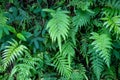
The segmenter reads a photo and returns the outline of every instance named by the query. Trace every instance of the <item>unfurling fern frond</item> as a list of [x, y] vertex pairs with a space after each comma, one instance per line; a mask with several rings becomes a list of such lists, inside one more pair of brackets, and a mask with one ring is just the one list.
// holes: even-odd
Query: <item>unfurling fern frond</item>
[[103, 59], [101, 59], [100, 55], [99, 55], [96, 53], [92, 53], [92, 58], [91, 56], [92, 64], [92, 68], [94, 73], [97, 78], [97, 80], [101, 80], [100, 79], [101, 74], [104, 69], [104, 64]]
[[58, 52], [54, 57], [53, 63], [60, 74], [65, 77], [68, 78], [70, 77], [72, 69], [71, 68], [68, 63], [67, 59], [62, 55], [61, 56]]
[[7, 69], [5, 68], [16, 60], [16, 58], [17, 58], [21, 56], [25, 53], [29, 53], [28, 50], [29, 49], [25, 46], [17, 42], [16, 40], [12, 39], [12, 41], [8, 41], [9, 45], [7, 47], [6, 45], [2, 55], [3, 60], [2, 60], [4, 68]]
[[70, 66], [71, 65], [71, 61], [74, 56], [75, 52], [73, 46], [73, 44], [69, 41], [67, 41], [62, 47], [62, 52], [61, 53], [62, 55], [67, 57], [69, 65]]
[[72, 21], [74, 26], [80, 27], [84, 26], [90, 22], [90, 19], [91, 13], [87, 12], [88, 11], [77, 10], [76, 12], [76, 16], [73, 17], [73, 21]]
[[47, 25], [47, 29], [49, 30], [50, 37], [51, 37], [53, 42], [56, 42], [57, 40], [59, 47], [60, 51], [61, 51], [61, 47], [62, 37], [65, 41], [67, 36], [68, 36], [69, 24], [70, 23], [69, 16], [65, 14], [69, 12], [65, 11], [63, 11], [59, 9], [55, 10], [57, 11], [47, 9], [46, 11], [46, 9], [43, 11], [51, 12], [52, 18], [48, 23]]
[[106, 17], [101, 19], [104, 21], [105, 21], [103, 25], [107, 28], [109, 28], [109, 31], [113, 31], [116, 35], [117, 33], [117, 37], [119, 37], [120, 33], [120, 16], [117, 16], [113, 17]]
[[107, 34], [103, 34], [99, 35], [98, 33], [93, 32], [91, 37], [89, 38], [94, 40], [92, 43], [92, 44], [94, 47], [93, 48], [95, 51], [95, 53], [98, 53], [103, 60], [104, 60], [108, 67], [109, 67], [110, 63], [110, 56], [111, 58], [110, 50], [112, 49], [111, 44], [112, 44], [111, 39]]
[[105, 7], [103, 9], [103, 14], [104, 14], [111, 17], [114, 16], [116, 16], [120, 15], [120, 1], [118, 0], [108, 0], [107, 2], [106, 0]]

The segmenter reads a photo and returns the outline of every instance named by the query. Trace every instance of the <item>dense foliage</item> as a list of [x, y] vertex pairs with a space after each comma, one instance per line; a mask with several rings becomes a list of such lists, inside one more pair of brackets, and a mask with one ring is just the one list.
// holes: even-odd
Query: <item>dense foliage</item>
[[0, 0], [0, 80], [120, 80], [120, 0]]

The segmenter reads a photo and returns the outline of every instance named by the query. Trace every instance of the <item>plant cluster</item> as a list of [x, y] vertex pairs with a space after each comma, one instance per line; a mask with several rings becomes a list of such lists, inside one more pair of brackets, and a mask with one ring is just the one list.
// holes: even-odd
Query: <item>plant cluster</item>
[[120, 0], [0, 0], [0, 80], [119, 80], [120, 78]]

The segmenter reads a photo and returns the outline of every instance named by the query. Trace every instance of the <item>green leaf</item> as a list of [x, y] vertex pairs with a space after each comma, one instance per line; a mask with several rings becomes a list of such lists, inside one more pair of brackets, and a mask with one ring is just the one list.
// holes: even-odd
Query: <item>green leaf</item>
[[26, 41], [26, 38], [24, 37], [25, 36], [20, 33], [17, 33], [17, 37], [21, 40]]

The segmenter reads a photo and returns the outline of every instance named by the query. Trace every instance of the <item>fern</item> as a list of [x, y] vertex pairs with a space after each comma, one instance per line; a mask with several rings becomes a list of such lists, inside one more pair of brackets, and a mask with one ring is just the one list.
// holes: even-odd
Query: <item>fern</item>
[[116, 77], [115, 68], [113, 66], [109, 68], [106, 68], [101, 76], [104, 80], [116, 80], [117, 78]]
[[109, 67], [110, 63], [110, 56], [111, 58], [110, 50], [113, 48], [111, 46], [112, 42], [111, 44], [111, 39], [107, 34], [103, 34], [99, 35], [98, 33], [93, 32], [91, 37], [89, 38], [94, 40], [92, 43], [93, 47], [94, 45], [93, 49], [94, 49], [96, 53], [99, 53], [100, 57], [104, 60], [108, 67]]
[[120, 4], [119, 6], [120, 2], [119, 0], [109, 0], [105, 3], [105, 7], [103, 9], [103, 14], [111, 17], [114, 16], [120, 15]]
[[72, 0], [70, 3], [70, 5], [76, 7], [74, 8], [80, 9], [84, 11], [92, 12], [89, 8], [92, 3], [92, 1], [88, 0], [87, 1], [81, 0], [82, 1], [78, 0]]
[[62, 37], [65, 41], [66, 39], [66, 38], [68, 35], [69, 25], [70, 23], [69, 16], [65, 14], [69, 12], [65, 11], [63, 11], [59, 9], [55, 10], [57, 11], [47, 9], [43, 11], [47, 11], [51, 13], [52, 17], [52, 18], [48, 23], [46, 28], [50, 31], [49, 32], [50, 36], [53, 42], [57, 41], [59, 46], [60, 51], [61, 51], [61, 47]]
[[69, 32], [69, 37], [70, 37], [72, 42], [73, 42], [74, 45], [76, 45], [76, 39], [77, 41], [76, 36], [76, 35], [78, 31], [78, 27], [72, 26], [72, 27]]
[[77, 10], [76, 12], [76, 16], [73, 17], [73, 21], [72, 21], [74, 26], [81, 27], [87, 25], [90, 21], [90, 19], [91, 13], [87, 12], [88, 11]]
[[72, 70], [68, 63], [67, 59], [64, 59], [66, 58], [58, 53], [54, 56], [53, 63], [58, 71], [61, 75], [67, 78], [70, 78], [71, 72]]
[[2, 55], [3, 60], [2, 60], [4, 68], [7, 69], [5, 68], [16, 60], [16, 58], [17, 58], [21, 56], [25, 53], [29, 53], [28, 50], [29, 49], [25, 46], [17, 42], [16, 40], [12, 39], [12, 41], [8, 41], [9, 45], [7, 47], [6, 45]]
[[18, 61], [25, 63], [34, 67], [36, 66], [40, 66], [38, 65], [42, 66], [43, 64], [42, 65], [43, 61], [39, 58], [29, 56], [29, 59], [28, 57], [26, 58], [19, 58]]
[[73, 49], [73, 44], [69, 41], [67, 41], [62, 47], [62, 52], [61, 53], [62, 55], [67, 57], [69, 65], [70, 66], [71, 65], [71, 61], [75, 54], [74, 47]]
[[[64, 44], [63, 45], [61, 50], [63, 51], [57, 53], [54, 57], [53, 63], [59, 72], [60, 73], [62, 73], [60, 74], [67, 78], [69, 78], [71, 74], [71, 65], [72, 59], [74, 56], [75, 52], [73, 48], [73, 44], [69, 41], [68, 41]], [[67, 59], [66, 60], [66, 58], [67, 58]], [[64, 68], [63, 69], [63, 67], [64, 67]]]
[[102, 72], [104, 69], [104, 62], [103, 61], [97, 53], [92, 53], [92, 58], [91, 56], [92, 63], [92, 67], [93, 71], [97, 78], [97, 80], [100, 80], [100, 75], [101, 77]]
[[103, 25], [107, 28], [109, 28], [109, 31], [113, 31], [117, 36], [119, 39], [120, 31], [120, 16], [116, 16], [112, 17], [106, 17], [101, 19], [104, 21], [105, 21]]
[[34, 67], [30, 65], [23, 63], [22, 64], [18, 64], [15, 66], [14, 67], [11, 72], [11, 76], [10, 74], [9, 80], [13, 77], [13, 75], [17, 73], [16, 77], [17, 79], [18, 80], [30, 80], [32, 78], [30, 78], [32, 74], [31, 73], [33, 70], [35, 72], [36, 71]]
[[88, 45], [89, 47], [88, 41], [89, 37], [88, 39], [89, 36], [87, 35], [88, 34], [84, 35], [80, 38], [83, 38], [81, 40], [80, 53], [80, 55], [81, 53], [84, 58], [85, 58], [87, 66], [88, 66], [89, 63], [88, 58], [89, 57], [88, 50]]
[[78, 68], [72, 71], [74, 72], [71, 74], [71, 80], [86, 80], [84, 79], [88, 80], [88, 79], [85, 73], [86, 71], [85, 67], [81, 64], [80, 64], [77, 66]]
[[16, 33], [15, 29], [12, 27], [6, 24], [7, 20], [7, 18], [2, 14], [4, 13], [0, 13], [0, 39], [1, 39], [4, 33], [8, 35], [9, 35], [9, 31], [14, 32], [12, 33]]
[[42, 61], [41, 59], [36, 57], [31, 57], [29, 54], [28, 56], [24, 58], [20, 58], [19, 57], [18, 62], [21, 62], [19, 64], [15, 65], [11, 72], [11, 74], [9, 78], [10, 79], [11, 78], [16, 74], [17, 74], [16, 78], [18, 79], [16, 80], [28, 80], [33, 78], [31, 78], [36, 72], [37, 74], [37, 69], [39, 66], [39, 69], [42, 64], [43, 66]]

